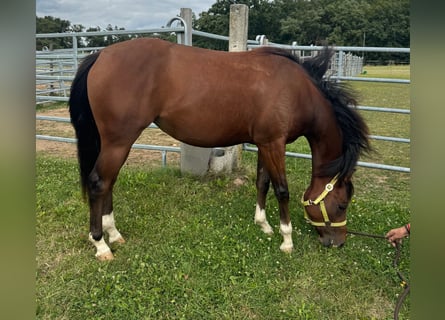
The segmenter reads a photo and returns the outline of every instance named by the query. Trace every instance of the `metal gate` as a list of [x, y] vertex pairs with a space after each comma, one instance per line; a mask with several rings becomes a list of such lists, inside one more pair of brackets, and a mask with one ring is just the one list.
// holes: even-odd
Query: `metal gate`
[[[163, 33], [176, 33], [178, 37], [187, 30], [182, 19], [175, 17], [168, 22], [166, 28], [129, 31], [125, 30], [100, 32], [89, 32], [62, 34], [37, 34], [35, 38], [72, 37], [73, 48], [53, 51], [45, 50], [36, 52], [36, 100], [37, 104], [59, 101], [68, 101], [69, 89], [80, 59], [101, 48], [78, 48], [77, 43], [82, 37], [118, 34], [136, 34], [155, 35]], [[334, 47], [336, 54], [333, 65], [330, 71], [330, 78], [339, 81], [360, 81], [390, 83], [396, 83], [406, 85], [410, 85], [410, 80], [404, 79], [375, 78], [361, 77], [356, 74], [362, 67], [360, 60], [347, 58], [358, 52], [388, 52], [410, 54], [410, 48], [348, 47]], [[268, 42], [264, 36], [259, 36], [254, 40], [248, 40], [248, 48], [253, 48], [264, 45], [275, 46], [290, 50], [301, 55], [302, 52], [319, 52], [323, 47], [315, 46], [283, 45]], [[359, 105], [358, 110], [386, 113], [401, 114], [410, 117], [410, 109], [389, 108], [380, 106], [367, 106]], [[179, 147], [136, 144], [132, 148], [161, 151], [162, 155], [162, 164], [166, 165], [166, 156], [168, 152], [181, 152]], [[358, 166], [409, 173], [411, 168], [393, 165], [368, 162], [358, 162]], [[371, 135], [371, 139], [386, 141], [393, 143], [411, 144], [409, 137], [398, 137]], [[77, 141], [73, 138], [67, 138], [44, 135], [36, 135], [36, 139], [73, 143]], [[228, 37], [192, 30], [193, 35], [228, 41]], [[36, 116], [36, 120], [43, 121], [50, 121], [69, 122], [69, 118], [56, 117]], [[310, 159], [312, 155], [290, 152], [286, 152], [286, 156]], [[245, 144], [243, 150], [256, 152], [258, 148]], [[349, 60], [354, 60], [354, 71], [349, 71], [349, 66], [344, 62]], [[178, 21], [178, 26], [170, 27], [173, 21]], [[147, 128], [158, 128], [153, 123]]]

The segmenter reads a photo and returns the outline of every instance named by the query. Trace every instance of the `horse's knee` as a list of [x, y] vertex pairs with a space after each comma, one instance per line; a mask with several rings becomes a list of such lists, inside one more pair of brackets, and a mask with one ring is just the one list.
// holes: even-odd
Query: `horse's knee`
[[275, 189], [275, 195], [278, 200], [278, 201], [287, 200], [289, 199], [289, 194], [288, 187], [286, 186], [277, 186]]

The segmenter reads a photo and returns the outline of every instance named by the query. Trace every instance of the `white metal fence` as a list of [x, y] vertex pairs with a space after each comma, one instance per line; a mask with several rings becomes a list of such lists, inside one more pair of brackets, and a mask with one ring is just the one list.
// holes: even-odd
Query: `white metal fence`
[[[59, 101], [68, 101], [70, 85], [78, 66], [80, 60], [88, 54], [101, 48], [77, 48], [77, 42], [84, 37], [101, 35], [124, 34], [137, 34], [156, 35], [162, 33], [171, 34], [175, 32], [178, 36], [186, 32], [185, 22], [180, 17], [175, 17], [168, 22], [166, 28], [128, 31], [124, 30], [99, 32], [89, 32], [62, 34], [37, 34], [36, 38], [72, 37], [73, 48], [53, 51], [45, 50], [36, 52], [36, 100], [37, 104]], [[363, 67], [363, 59], [356, 53], [365, 52], [393, 52], [409, 54], [410, 48], [349, 47], [334, 47], [336, 52], [330, 71], [330, 78], [338, 80], [379, 82], [409, 84], [411, 80], [399, 79], [359, 77]], [[285, 45], [268, 42], [264, 36], [259, 36], [254, 40], [248, 40], [248, 49], [264, 45], [275, 46], [290, 50], [301, 56], [312, 55], [324, 48], [320, 46]], [[163, 165], [166, 165], [166, 153], [171, 152], [181, 152], [179, 147], [148, 145], [133, 145], [134, 148], [161, 151]], [[411, 168], [367, 162], [358, 162], [359, 166], [403, 172], [409, 173]], [[357, 106], [361, 110], [389, 113], [394, 113], [410, 115], [411, 110], [371, 106]], [[382, 140], [397, 143], [410, 143], [410, 139], [405, 137], [391, 137], [372, 135], [370, 139]], [[229, 37], [192, 30], [192, 35], [202, 36], [215, 39], [228, 41]], [[37, 139], [74, 143], [75, 139], [41, 135], [36, 135]], [[69, 122], [69, 119], [60, 117], [50, 117], [36, 116], [36, 120]], [[311, 154], [302, 154], [287, 152], [288, 157], [311, 158]], [[257, 151], [254, 147], [244, 144], [243, 151]], [[178, 21], [179, 27], [170, 27], [173, 21]], [[157, 128], [153, 123], [150, 128]]]

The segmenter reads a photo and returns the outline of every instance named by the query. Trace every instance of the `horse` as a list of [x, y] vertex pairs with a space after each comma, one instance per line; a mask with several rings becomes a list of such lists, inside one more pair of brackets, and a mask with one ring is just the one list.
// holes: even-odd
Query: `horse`
[[154, 38], [140, 38], [114, 44], [85, 57], [78, 69], [71, 86], [69, 101], [69, 112], [76, 136], [81, 188], [84, 199], [88, 202], [90, 214], [89, 239], [96, 249], [96, 257], [100, 260], [112, 260], [114, 256], [104, 238], [104, 233], [109, 234], [108, 243], [125, 243], [115, 224], [112, 195], [115, 182], [134, 142], [149, 124], [154, 123], [163, 131], [174, 138], [187, 144], [202, 147], [223, 147], [245, 143], [257, 145], [258, 151], [256, 187], [257, 195], [254, 221], [267, 235], [274, 232], [267, 220], [265, 209], [267, 193], [271, 182], [279, 205], [280, 221], [279, 230], [283, 238], [280, 248], [284, 253], [293, 251], [292, 228], [288, 207], [289, 194], [285, 168], [285, 146], [301, 136], [306, 137], [312, 152], [312, 170], [311, 181], [302, 198], [305, 218], [315, 227], [323, 246], [343, 246], [346, 238], [346, 212], [353, 193], [352, 176], [358, 159], [363, 152], [369, 151], [368, 128], [364, 120], [354, 107], [357, 103], [353, 90], [344, 83], [325, 77], [334, 49], [326, 45], [316, 57], [301, 61], [288, 51], [274, 47], [263, 47], [243, 52], [225, 52], [181, 45]]

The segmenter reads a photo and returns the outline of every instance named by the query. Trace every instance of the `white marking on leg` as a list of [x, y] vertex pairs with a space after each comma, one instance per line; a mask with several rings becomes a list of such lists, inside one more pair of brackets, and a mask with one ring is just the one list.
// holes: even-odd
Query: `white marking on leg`
[[280, 232], [283, 237], [283, 242], [280, 247], [280, 250], [284, 252], [290, 253], [293, 249], [292, 232], [292, 225], [290, 221], [289, 224], [286, 224], [281, 222], [280, 225]]
[[273, 230], [271, 226], [269, 224], [266, 218], [266, 216], [265, 209], [261, 209], [259, 205], [260, 204], [256, 204], [256, 208], [254, 220], [255, 223], [260, 226], [263, 232], [269, 235], [273, 234]]
[[109, 242], [111, 243], [116, 242], [121, 243], [125, 242], [125, 241], [115, 226], [115, 224], [114, 215], [112, 211], [111, 213], [107, 215], [103, 215], [102, 218], [103, 231], [107, 232], [109, 236]]
[[92, 236], [90, 232], [89, 237], [89, 241], [95, 246], [97, 250], [95, 256], [100, 260], [109, 260], [113, 259], [113, 255], [110, 249], [106, 243], [103, 237], [100, 240], [96, 241]]

